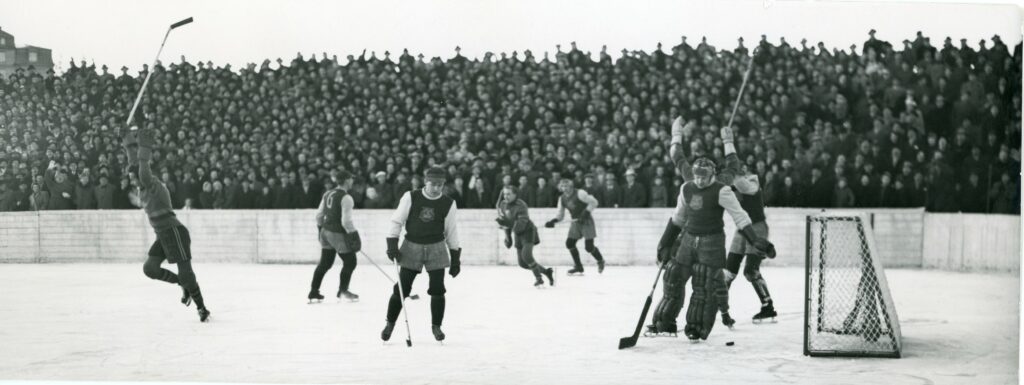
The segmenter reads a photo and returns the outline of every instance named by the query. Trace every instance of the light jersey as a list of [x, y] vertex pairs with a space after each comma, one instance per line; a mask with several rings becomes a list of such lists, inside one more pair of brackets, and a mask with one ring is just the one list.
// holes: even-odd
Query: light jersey
[[332, 189], [325, 194], [324, 199], [324, 218], [323, 229], [338, 233], [348, 233], [341, 224], [342, 218], [342, 202], [344, 197], [348, 195], [347, 191], [343, 189]]
[[562, 207], [564, 207], [569, 213], [572, 219], [578, 219], [582, 212], [586, 210], [588, 206], [587, 203], [580, 199], [579, 197], [581, 190], [577, 189], [573, 189], [573, 193], [568, 197], [564, 194], [559, 195], [559, 201]]
[[698, 188], [695, 183], [689, 182], [684, 184], [681, 192], [686, 206], [687, 219], [684, 227], [688, 233], [695, 235], [705, 235], [719, 233], [724, 230], [723, 214], [725, 210], [719, 202], [720, 191], [726, 186], [716, 181], [704, 188]]
[[424, 196], [422, 190], [410, 191], [411, 204], [405, 226], [407, 240], [420, 244], [430, 244], [445, 240], [445, 220], [454, 204], [453, 199], [443, 194], [440, 198], [431, 200]]
[[172, 210], [171, 200], [169, 192], [166, 186], [159, 180], [155, 176], [151, 176], [148, 184], [148, 188], [142, 188], [141, 180], [138, 192], [139, 202], [149, 219], [150, 224], [155, 231], [164, 230], [183, 225], [176, 218]]

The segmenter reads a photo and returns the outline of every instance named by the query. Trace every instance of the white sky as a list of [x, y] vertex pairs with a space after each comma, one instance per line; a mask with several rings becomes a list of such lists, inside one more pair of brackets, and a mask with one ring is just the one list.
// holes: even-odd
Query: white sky
[[[179, 60], [184, 53], [192, 62], [198, 59], [239, 65], [280, 57], [288, 61], [298, 52], [336, 54], [342, 59], [365, 48], [381, 53], [390, 49], [396, 58], [402, 47], [431, 56], [451, 57], [455, 45], [462, 45], [464, 55], [531, 49], [539, 58], [545, 50], [554, 52], [554, 44], [577, 41], [581, 49], [596, 53], [604, 43], [614, 55], [622, 48], [652, 50], [660, 40], [667, 48], [677, 44], [683, 34], [695, 45], [704, 34], [717, 47], [734, 47], [736, 38], [742, 36], [750, 47], [765, 33], [774, 43], [782, 35], [794, 46], [805, 36], [813, 44], [823, 40], [829, 47], [863, 43], [870, 28], [878, 29], [878, 36], [898, 44], [921, 30], [938, 46], [946, 36], [969, 38], [972, 45], [997, 33], [1011, 46], [1021, 40], [1021, 13], [1017, 6], [938, 3], [779, 1], [766, 10], [761, 0], [723, 0], [692, 2], [657, 0], [601, 1], [567, 0], [534, 0], [324, 1], [320, 0], [282, 1], [207, 1], [97, 0], [73, 1], [35, 0], [0, 0], [0, 28], [15, 35], [18, 46], [35, 45], [52, 49], [60, 70], [72, 58], [86, 58], [117, 69], [126, 64], [134, 70], [152, 61], [168, 25], [191, 15], [196, 22], [173, 33], [161, 57], [165, 63]], [[1002, 1], [1020, 5], [1024, 0]]]

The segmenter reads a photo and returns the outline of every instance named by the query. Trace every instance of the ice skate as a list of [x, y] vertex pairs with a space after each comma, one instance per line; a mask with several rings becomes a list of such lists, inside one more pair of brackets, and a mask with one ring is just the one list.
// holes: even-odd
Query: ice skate
[[386, 322], [385, 328], [382, 330], [381, 335], [381, 339], [386, 342], [391, 338], [392, 333], [395, 326], [395, 322]]
[[351, 302], [358, 302], [359, 300], [359, 295], [358, 295], [347, 290], [339, 290], [336, 297], [337, 297], [339, 301], [343, 299], [346, 299]]
[[722, 324], [731, 330], [733, 330], [736, 321], [726, 312], [725, 312], [721, 314], [722, 320]]
[[550, 286], [554, 286], [555, 282], [554, 277], [554, 272], [553, 268], [548, 268], [543, 271], [543, 275], [548, 279], [549, 283]]
[[199, 308], [198, 310], [198, 314], [201, 322], [208, 322], [210, 315], [211, 317], [211, 313], [208, 309], [204, 308]]
[[605, 268], [605, 261], [602, 259], [598, 259], [597, 262], [598, 270], [599, 274], [603, 273], [603, 272]]
[[183, 286], [182, 288], [182, 292], [181, 303], [185, 305], [187, 307], [191, 305], [192, 300], [191, 296], [187, 290]]
[[763, 305], [761, 309], [758, 313], [753, 316], [753, 321], [756, 325], [768, 320], [773, 323], [777, 322], [775, 318], [776, 318], [777, 314], [773, 306], [773, 302], [768, 302], [767, 304]]
[[534, 287], [538, 289], [544, 289], [545, 287], [545, 283], [543, 279], [539, 276], [537, 276], [534, 285]]
[[645, 338], [646, 337], [652, 338], [655, 337], [669, 337], [678, 338], [678, 333], [676, 325], [666, 325], [655, 321], [655, 323], [647, 326], [647, 327], [643, 334]]
[[446, 337], [439, 325], [432, 325], [432, 332], [435, 339], [439, 342], [443, 341]]
[[307, 303], [311, 304], [316, 303], [321, 303], [325, 297], [324, 296], [320, 294], [318, 290], [311, 290], [307, 297], [309, 302]]
[[583, 276], [584, 274], [584, 270], [580, 265], [569, 270], [567, 273], [568, 276]]

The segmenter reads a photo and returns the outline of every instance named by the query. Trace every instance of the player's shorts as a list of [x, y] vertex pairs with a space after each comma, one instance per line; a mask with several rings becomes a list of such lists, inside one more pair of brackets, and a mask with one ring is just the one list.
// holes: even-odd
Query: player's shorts
[[[739, 254], [743, 255], [750, 254], [758, 254], [758, 250], [742, 236], [738, 230], [733, 237], [729, 253]], [[769, 233], [769, 229], [767, 223], [763, 221], [752, 224], [752, 228], [757, 235], [765, 239], [768, 239]]]
[[673, 261], [687, 266], [698, 263], [715, 268], [725, 268], [726, 262], [725, 236], [724, 232], [715, 234], [698, 236], [691, 234], [687, 232], [683, 232], [681, 239], [679, 248]]
[[319, 236], [320, 243], [323, 249], [334, 249], [338, 254], [350, 253], [351, 249], [346, 243], [344, 234], [328, 230], [321, 229]]
[[175, 226], [168, 229], [157, 231], [157, 239], [150, 248], [148, 255], [165, 259], [172, 264], [182, 261], [191, 261], [190, 240], [189, 232], [185, 226]]
[[405, 240], [400, 247], [400, 263], [401, 267], [419, 272], [425, 268], [427, 272], [450, 267], [451, 263], [449, 253], [446, 242], [442, 241], [429, 244], [420, 244]]
[[595, 221], [591, 218], [584, 221], [575, 220], [571, 222], [568, 234], [568, 238], [573, 239], [592, 239], [596, 238], [596, 228]]
[[531, 269], [536, 263], [533, 254], [534, 243], [530, 242], [526, 242], [520, 246], [516, 246], [518, 261], [519, 266], [525, 269]]

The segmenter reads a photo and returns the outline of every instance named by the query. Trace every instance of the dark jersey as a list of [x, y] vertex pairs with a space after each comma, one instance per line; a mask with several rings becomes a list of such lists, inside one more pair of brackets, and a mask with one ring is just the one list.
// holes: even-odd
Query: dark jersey
[[685, 228], [687, 232], [696, 235], [706, 235], [724, 232], [724, 227], [723, 215], [725, 210], [719, 202], [719, 195], [724, 185], [716, 181], [703, 189], [699, 188], [692, 182], [688, 182], [683, 185], [683, 195], [686, 206], [686, 219]]
[[340, 189], [334, 189], [327, 192], [324, 197], [324, 221], [323, 228], [330, 231], [338, 233], [347, 233], [341, 223], [342, 219], [342, 201], [344, 197], [348, 195], [346, 190]]
[[754, 194], [742, 194], [734, 187], [733, 189], [739, 199], [742, 208], [747, 212], [750, 217], [751, 221], [755, 223], [760, 222], [764, 222], [766, 219], [764, 208], [765, 208], [762, 190], [758, 189]]
[[576, 219], [587, 209], [588, 204], [579, 198], [579, 190], [574, 189], [568, 198], [565, 194], [560, 195], [559, 199], [561, 206], [565, 208], [570, 214], [571, 218]]
[[440, 198], [431, 200], [425, 197], [421, 190], [410, 191], [411, 204], [408, 217], [405, 223], [406, 239], [419, 244], [430, 244], [445, 240], [445, 220], [454, 203], [453, 199], [443, 194]]

